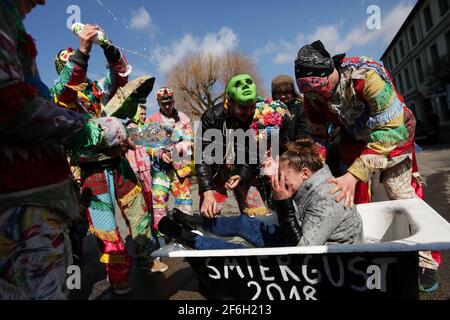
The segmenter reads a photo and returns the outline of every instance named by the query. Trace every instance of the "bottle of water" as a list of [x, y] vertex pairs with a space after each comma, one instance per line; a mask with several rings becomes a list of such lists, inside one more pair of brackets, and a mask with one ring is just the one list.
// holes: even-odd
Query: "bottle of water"
[[[97, 36], [94, 41], [97, 45], [103, 45], [110, 44], [110, 41], [105, 34], [101, 31], [97, 31]], [[72, 26], [72, 32], [76, 35], [77, 35], [82, 31], [85, 26], [85, 24], [79, 23], [74, 23]]]

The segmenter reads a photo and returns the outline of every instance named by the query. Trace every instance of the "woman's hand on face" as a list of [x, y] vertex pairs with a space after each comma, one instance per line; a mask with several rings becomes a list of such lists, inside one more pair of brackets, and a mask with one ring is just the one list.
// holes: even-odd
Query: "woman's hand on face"
[[278, 174], [274, 174], [271, 179], [272, 185], [272, 194], [274, 199], [278, 201], [285, 200], [292, 198], [294, 193], [292, 185], [286, 185], [284, 172], [282, 172], [280, 176]]
[[337, 185], [336, 187], [330, 191], [331, 194], [335, 194], [339, 191], [341, 191], [339, 195], [336, 197], [336, 201], [339, 202], [345, 199], [344, 204], [345, 208], [349, 208], [353, 207], [354, 203], [354, 199], [356, 183], [359, 181], [354, 175], [348, 172], [346, 174], [338, 178], [332, 179], [327, 182]]

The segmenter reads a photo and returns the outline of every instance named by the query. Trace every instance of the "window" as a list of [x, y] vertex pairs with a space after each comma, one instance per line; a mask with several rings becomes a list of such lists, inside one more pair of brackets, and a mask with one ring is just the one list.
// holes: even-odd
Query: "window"
[[395, 47], [394, 52], [394, 56], [393, 54], [394, 58], [394, 64], [397, 65], [399, 61], [397, 49]]
[[411, 44], [413, 48], [417, 43], [417, 37], [416, 32], [414, 24], [412, 27], [411, 25], [409, 32], [410, 34]]
[[411, 89], [412, 87], [412, 85], [409, 72], [408, 68], [405, 68], [405, 77], [406, 81], [407, 89]]
[[447, 49], [447, 54], [450, 58], [450, 31], [449, 31], [445, 34]]
[[404, 45], [403, 40], [401, 40], [399, 45], [400, 47], [400, 54], [402, 58], [405, 56], [405, 49]]
[[439, 65], [439, 57], [438, 50], [436, 44], [430, 47], [430, 51], [432, 66], [433, 68], [437, 68]]
[[448, 0], [439, 0], [439, 5], [440, 13], [441, 17], [446, 14], [446, 13], [449, 9], [449, 7]]
[[427, 32], [433, 27], [433, 23], [432, 18], [431, 11], [429, 6], [428, 6], [424, 9], [423, 13], [425, 24], [425, 31]]
[[424, 74], [421, 59], [419, 58], [415, 60], [417, 72], [419, 82], [422, 83], [424, 80]]
[[397, 88], [401, 94], [404, 92], [403, 87], [403, 82], [401, 73], [399, 73], [397, 80], [397, 84], [398, 88]]
[[[388, 58], [388, 62], [389, 66], [387, 67], [391, 70], [394, 69], [394, 65], [392, 64], [392, 60], [390, 55]], [[450, 42], [450, 39], [449, 40]]]

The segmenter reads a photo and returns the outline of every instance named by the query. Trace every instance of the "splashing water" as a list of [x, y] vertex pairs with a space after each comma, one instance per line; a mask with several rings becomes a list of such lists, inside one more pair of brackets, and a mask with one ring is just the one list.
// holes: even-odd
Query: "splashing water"
[[[128, 49], [123, 47], [119, 47], [122, 51], [138, 56], [147, 60], [151, 62], [153, 62], [152, 57], [151, 57], [140, 52], [135, 50]], [[114, 20], [115, 22], [119, 24], [119, 20], [109, 7], [106, 6], [101, 0], [97, 0], [97, 4], [103, 8]], [[121, 26], [128, 30], [129, 29], [128, 25], [124, 25], [122, 22]], [[146, 48], [144, 48], [144, 51], [146, 51]]]
[[146, 55], [138, 51], [136, 51], [122, 47], [119, 47], [122, 51], [135, 55], [139, 56], [151, 62], [153, 61], [151, 56]]
[[105, 6], [103, 2], [101, 0], [97, 0], [97, 3], [107, 12], [111, 15], [116, 22], [119, 20], [117, 18], [114, 14], [109, 8]]

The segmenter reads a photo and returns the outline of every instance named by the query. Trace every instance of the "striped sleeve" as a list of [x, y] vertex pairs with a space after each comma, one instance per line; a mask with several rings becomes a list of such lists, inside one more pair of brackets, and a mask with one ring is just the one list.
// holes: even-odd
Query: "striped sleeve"
[[122, 54], [118, 48], [114, 48], [117, 50], [119, 57], [118, 61], [110, 61], [108, 58], [108, 66], [103, 78], [97, 81], [98, 86], [105, 95], [105, 104], [113, 97], [119, 88], [125, 86], [128, 82], [128, 77], [132, 70], [131, 66], [128, 63], [126, 57]]
[[87, 67], [89, 56], [84, 54], [78, 49], [73, 56], [71, 56], [59, 75], [54, 86], [51, 90], [51, 92], [55, 101], [58, 105], [66, 107], [70, 109], [74, 108], [73, 104], [77, 99], [77, 92], [85, 89], [87, 85], [86, 81]]

